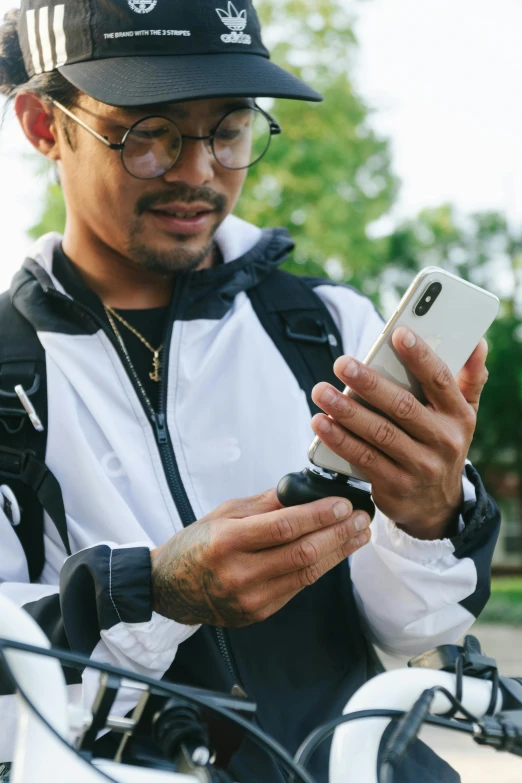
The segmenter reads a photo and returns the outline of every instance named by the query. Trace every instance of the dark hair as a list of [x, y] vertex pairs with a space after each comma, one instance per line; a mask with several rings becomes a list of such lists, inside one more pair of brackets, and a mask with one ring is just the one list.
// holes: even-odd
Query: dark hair
[[0, 26], [0, 94], [7, 96], [8, 102], [20, 92], [29, 91], [34, 93], [43, 99], [56, 100], [68, 108], [73, 106], [80, 92], [57, 71], [37, 75], [29, 77], [26, 70], [18, 34], [19, 9], [12, 9], [5, 14], [3, 22]]

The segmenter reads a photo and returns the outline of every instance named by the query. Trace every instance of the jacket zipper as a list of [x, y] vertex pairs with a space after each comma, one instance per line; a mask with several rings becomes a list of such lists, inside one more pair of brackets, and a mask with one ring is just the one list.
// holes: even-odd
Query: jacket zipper
[[[160, 385], [160, 411], [156, 413], [131, 360], [123, 340], [110, 332], [104, 322], [94, 311], [51, 288], [46, 288], [45, 293], [58, 299], [70, 307], [74, 307], [88, 314], [109, 339], [118, 352], [128, 371], [136, 392], [141, 399], [153, 425], [160, 454], [169, 487], [183, 525], [187, 526], [195, 522], [196, 518], [182, 482], [167, 425], [166, 417], [168, 388], [167, 383], [173, 329], [168, 329], [164, 347], [165, 360]], [[239, 695], [248, 696], [231, 656], [224, 628], [214, 627], [219, 650], [226, 667], [235, 683], [232, 690], [239, 689]], [[176, 281], [173, 299], [169, 313], [168, 324], [174, 324], [182, 290], [180, 283]], [[274, 761], [285, 783], [290, 778], [279, 762]], [[257, 716], [254, 721], [262, 728]]]
[[[142, 402], [154, 428], [157, 442], [168, 485], [183, 525], [188, 526], [195, 522], [196, 518], [182, 482], [167, 425], [166, 414], [168, 389], [167, 382], [173, 329], [168, 329], [163, 351], [165, 359], [160, 386], [160, 411], [156, 412], [135, 369], [123, 340], [115, 334], [109, 331], [105, 323], [94, 311], [51, 288], [46, 288], [45, 293], [67, 304], [87, 313], [108, 337], [117, 350], [126, 367], [138, 395]], [[217, 641], [221, 656], [230, 674], [241, 691], [246, 694], [231, 657], [224, 629], [215, 627]], [[174, 323], [183, 288], [178, 279], [175, 284], [173, 300], [169, 311], [168, 324]]]
[[[216, 636], [221, 655], [229, 671], [240, 687], [239, 678], [236, 672], [230, 656], [230, 654], [225, 636], [224, 630], [219, 627], [215, 627]], [[245, 691], [241, 688], [242, 692], [247, 695]]]

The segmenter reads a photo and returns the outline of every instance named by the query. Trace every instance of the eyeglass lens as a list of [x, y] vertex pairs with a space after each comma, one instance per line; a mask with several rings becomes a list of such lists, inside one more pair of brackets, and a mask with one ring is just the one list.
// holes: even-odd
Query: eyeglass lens
[[[151, 179], [162, 175], [172, 168], [180, 156], [183, 144], [182, 134], [172, 121], [161, 117], [151, 117], [137, 123], [127, 134], [122, 154], [123, 163], [130, 174], [141, 179]], [[259, 110], [248, 108], [234, 110], [222, 119], [214, 132], [212, 144], [214, 156], [223, 167], [233, 170], [238, 170], [248, 168], [261, 159], [267, 151], [271, 140], [271, 129], [268, 119]]]

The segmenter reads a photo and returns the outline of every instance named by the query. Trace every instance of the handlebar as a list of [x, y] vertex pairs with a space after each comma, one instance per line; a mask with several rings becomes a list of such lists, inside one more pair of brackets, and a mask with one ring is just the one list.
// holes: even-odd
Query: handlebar
[[[377, 761], [382, 737], [390, 722], [391, 718], [371, 718], [341, 725], [335, 731], [330, 760], [330, 783], [378, 783]], [[377, 705], [381, 708], [408, 712], [424, 691], [435, 686], [441, 686], [454, 695], [456, 691], [456, 676], [450, 673], [426, 669], [405, 669], [381, 674], [368, 682], [350, 699], [344, 711], [345, 715], [371, 709]], [[491, 700], [492, 683], [464, 676], [461, 702], [466, 709], [478, 717], [485, 716]], [[431, 707], [431, 713], [441, 715], [448, 712], [452, 705], [443, 694], [437, 693]], [[499, 690], [495, 712], [499, 712], [504, 704], [502, 694]]]
[[[464, 648], [451, 648], [460, 660], [459, 675], [430, 668], [411, 668], [384, 673], [367, 682], [349, 701], [343, 714], [354, 719], [336, 727], [330, 759], [330, 783], [379, 783], [378, 757], [383, 734], [393, 717], [407, 714], [431, 691], [426, 702], [432, 716], [444, 716], [458, 702], [468, 721], [460, 723], [432, 717], [439, 724], [473, 733], [477, 742], [522, 755], [522, 681], [498, 678], [495, 662], [481, 655], [480, 644], [468, 636]], [[86, 659], [76, 654], [50, 650], [49, 643], [37, 625], [28, 614], [0, 594], [0, 658], [6, 661], [19, 689], [19, 727], [11, 783], [70, 783], [100, 783], [105, 780], [120, 783], [196, 783], [210, 780], [198, 772], [186, 774], [107, 761], [89, 761], [73, 747], [73, 735], [82, 731], [82, 711], [68, 709], [65, 681], [59, 661], [66, 665], [86, 665]], [[219, 695], [164, 683], [90, 661], [88, 665], [103, 672], [124, 688], [133, 687], [168, 698], [175, 696], [196, 704], [202, 704], [233, 722], [293, 771], [295, 780], [314, 782], [303, 766], [293, 763], [285, 750], [257, 727], [214, 700]], [[437, 658], [448, 660], [448, 648], [439, 648], [416, 665], [432, 665]], [[87, 725], [94, 737], [99, 729], [98, 716], [88, 713], [93, 722]], [[493, 680], [480, 679], [486, 670], [496, 672]], [[0, 761], [11, 761], [13, 756], [3, 754], [0, 736]], [[327, 734], [325, 727], [313, 733], [324, 738]], [[314, 745], [313, 734], [302, 748]], [[460, 676], [461, 671], [475, 676]], [[449, 695], [439, 692], [439, 688], [445, 689]], [[328, 733], [335, 729], [332, 721]], [[103, 725], [109, 725], [110, 714]]]

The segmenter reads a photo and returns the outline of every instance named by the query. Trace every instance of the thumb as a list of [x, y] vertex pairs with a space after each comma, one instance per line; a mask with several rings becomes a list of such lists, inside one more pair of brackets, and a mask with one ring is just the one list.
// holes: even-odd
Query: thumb
[[479, 404], [481, 395], [487, 381], [489, 373], [486, 367], [486, 361], [488, 353], [488, 342], [483, 338], [456, 379], [461, 392], [469, 404], [478, 412]]
[[256, 516], [278, 510], [283, 508], [277, 497], [277, 493], [275, 489], [271, 489], [258, 495], [240, 499], [233, 499], [224, 503], [218, 508], [205, 517], [201, 521], [218, 518], [229, 519], [240, 519], [252, 516]]

